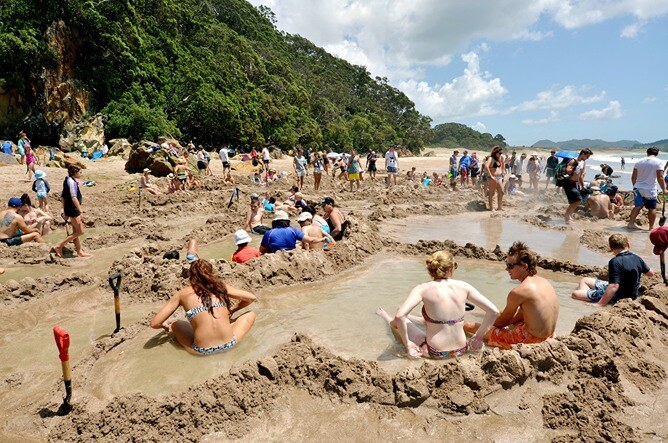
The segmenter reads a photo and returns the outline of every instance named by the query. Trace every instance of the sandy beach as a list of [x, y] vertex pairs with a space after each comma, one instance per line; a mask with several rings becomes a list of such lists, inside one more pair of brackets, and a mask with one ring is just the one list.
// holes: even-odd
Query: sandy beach
[[[127, 174], [120, 156], [86, 162], [83, 178], [97, 183], [82, 189], [87, 221], [83, 247], [95, 256], [88, 260], [73, 258], [71, 248], [59, 259], [50, 248], [65, 236], [65, 225], [58, 217], [45, 245], [0, 246], [0, 310], [3, 320], [0, 330], [0, 441], [249, 441], [383, 441], [410, 438], [466, 438], [484, 441], [658, 441], [667, 440], [668, 292], [659, 276], [642, 279], [642, 297], [599, 309], [569, 298], [581, 276], [607, 276], [605, 268], [611, 256], [606, 245], [609, 234], [622, 231], [630, 236], [631, 248], [657, 270], [658, 260], [647, 237], [647, 216], [637, 218], [646, 230], [626, 232], [629, 206], [614, 219], [601, 221], [578, 214], [572, 226], [563, 223], [566, 200], [561, 189], [507, 198], [504, 212], [488, 212], [481, 192], [470, 188], [457, 192], [405, 182], [405, 171], [415, 166], [418, 173], [447, 172], [450, 151], [435, 148], [433, 156], [400, 158], [400, 185], [386, 188], [382, 172], [376, 181], [365, 179], [359, 191], [349, 192], [347, 183], [324, 176], [320, 192], [313, 192], [312, 176], [306, 178], [303, 192], [306, 200], [318, 202], [325, 195], [333, 197], [351, 224], [347, 237], [327, 252], [288, 251], [265, 255], [240, 266], [229, 259], [235, 249], [232, 234], [243, 226], [250, 193], [285, 191], [293, 184], [292, 175], [270, 186], [253, 185], [249, 174], [233, 170], [241, 198], [228, 206], [233, 187], [223, 184], [221, 161], [212, 160], [213, 177], [202, 177], [203, 189], [167, 195], [141, 195], [136, 190], [139, 174]], [[540, 255], [539, 270], [556, 288], [561, 310], [556, 337], [535, 345], [518, 345], [507, 351], [491, 348], [446, 361], [410, 360], [383, 320], [373, 313], [378, 306], [394, 311], [413, 286], [430, 278], [424, 269], [424, 257], [437, 250], [450, 249], [461, 265], [454, 277], [470, 282], [502, 309], [507, 292], [515, 286], [504, 268], [505, 251], [513, 241], [523, 240]], [[210, 259], [225, 282], [257, 294], [257, 322], [243, 342], [229, 352], [205, 358], [190, 355], [164, 333], [148, 327], [150, 319], [173, 293], [187, 283], [188, 266], [184, 261], [164, 260], [163, 253], [177, 248], [184, 258], [188, 239], [198, 239], [202, 258]], [[69, 331], [74, 410], [67, 416], [56, 415], [64, 394], [60, 363], [51, 328], [57, 324]], [[31, 190], [22, 165], [0, 166], [0, 202]], [[51, 187], [52, 215], [61, 212], [58, 196], [67, 170], [45, 167]], [[106, 280], [114, 273], [121, 273], [121, 331], [112, 335], [115, 326], [113, 293]], [[285, 156], [272, 164], [278, 170], [292, 172], [292, 157]], [[482, 318], [478, 309], [466, 314], [469, 320]], [[165, 190], [167, 179], [155, 180]]]

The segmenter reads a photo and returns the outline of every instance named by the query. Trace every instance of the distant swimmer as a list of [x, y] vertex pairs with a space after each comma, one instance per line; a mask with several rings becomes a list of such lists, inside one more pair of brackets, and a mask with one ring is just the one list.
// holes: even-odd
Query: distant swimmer
[[[485, 297], [470, 284], [452, 278], [457, 265], [452, 254], [447, 251], [440, 251], [431, 255], [426, 261], [426, 267], [433, 280], [416, 286], [410, 293], [393, 318], [381, 307], [375, 312], [388, 322], [397, 332], [404, 345], [409, 356], [417, 358], [424, 357], [443, 359], [462, 355], [469, 350], [479, 350], [482, 346], [481, 340], [492, 326], [499, 313], [497, 308]], [[464, 316], [467, 300], [481, 308], [485, 313], [482, 323], [475, 334], [467, 342], [464, 330]], [[411, 310], [422, 302], [422, 316], [410, 315]]]
[[[190, 353], [196, 355], [208, 355], [228, 350], [235, 346], [246, 334], [254, 324], [256, 313], [249, 311], [232, 318], [237, 313], [256, 301], [256, 296], [250, 292], [227, 285], [213, 273], [212, 263], [198, 258], [189, 267], [189, 285], [179, 290], [153, 318], [150, 324], [153, 329], [163, 329], [173, 337]], [[183, 307], [187, 321], [179, 320], [168, 323], [168, 319], [179, 307]], [[231, 299], [238, 301], [234, 306]]]
[[[488, 345], [508, 349], [514, 344], [523, 343], [539, 343], [553, 336], [556, 326], [559, 309], [559, 305], [554, 288], [549, 281], [542, 277], [537, 275], [537, 255], [521, 242], [515, 242], [509, 249], [506, 261], [506, 269], [511, 278], [520, 281], [520, 285], [509, 292], [507, 299], [506, 306], [485, 337]], [[464, 326], [464, 330], [469, 333], [476, 333], [487, 324], [471, 323], [467, 322]]]

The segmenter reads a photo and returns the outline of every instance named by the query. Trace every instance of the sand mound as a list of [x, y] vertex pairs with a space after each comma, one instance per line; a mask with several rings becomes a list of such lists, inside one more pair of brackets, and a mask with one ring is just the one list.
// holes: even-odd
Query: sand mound
[[[444, 414], [481, 414], [490, 410], [486, 398], [497, 390], [516, 390], [530, 379], [549, 384], [564, 384], [568, 387], [562, 392], [542, 396], [542, 413], [545, 427], [569, 432], [568, 440], [636, 440], [639, 436], [632, 427], [618, 420], [615, 415], [632, 402], [626, 397], [622, 379], [643, 390], [656, 388], [665, 378], [665, 369], [651, 362], [665, 353], [667, 342], [658, 340], [668, 329], [668, 307], [659, 299], [647, 297], [639, 301], [621, 303], [611, 309], [582, 319], [570, 336], [530, 346], [520, 345], [509, 351], [488, 349], [481, 353], [437, 364], [426, 362], [393, 375], [387, 374], [373, 362], [343, 359], [316, 345], [307, 337], [298, 334], [273, 356], [234, 368], [227, 374], [179, 394], [157, 399], [134, 395], [117, 398], [98, 413], [87, 412], [85, 405], [77, 405], [76, 413], [62, 419], [50, 435], [54, 439], [81, 441], [100, 438], [127, 441], [187, 440], [196, 441], [206, 434], [229, 428], [228, 438], [248, 435], [252, 431], [243, 423], [281, 405], [276, 400], [285, 389], [295, 388], [319, 397], [325, 396], [348, 403], [366, 403], [404, 408], [432, 409]], [[528, 398], [519, 403], [529, 405], [532, 400]]]

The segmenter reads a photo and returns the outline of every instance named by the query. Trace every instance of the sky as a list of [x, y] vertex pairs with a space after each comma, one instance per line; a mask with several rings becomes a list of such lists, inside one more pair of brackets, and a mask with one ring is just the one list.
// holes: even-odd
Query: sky
[[543, 138], [557, 142], [574, 139], [633, 140], [646, 143], [668, 138], [668, 0], [251, 0], [250, 4], [268, 6], [276, 16], [278, 29], [305, 37], [334, 55], [354, 64], [365, 66], [372, 76], [386, 77], [390, 84], [404, 92], [415, 104], [418, 111], [433, 118], [432, 124], [455, 122], [465, 124], [479, 131], [503, 135], [508, 143], [515, 146], [530, 145]]

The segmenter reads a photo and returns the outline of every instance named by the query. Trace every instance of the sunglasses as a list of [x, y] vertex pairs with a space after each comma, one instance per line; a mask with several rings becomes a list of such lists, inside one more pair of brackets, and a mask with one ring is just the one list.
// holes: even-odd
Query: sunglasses
[[522, 264], [523, 263], [517, 262], [519, 263], [510, 263], [506, 262], [506, 269], [509, 270], [513, 269], [516, 266], [518, 266]]

